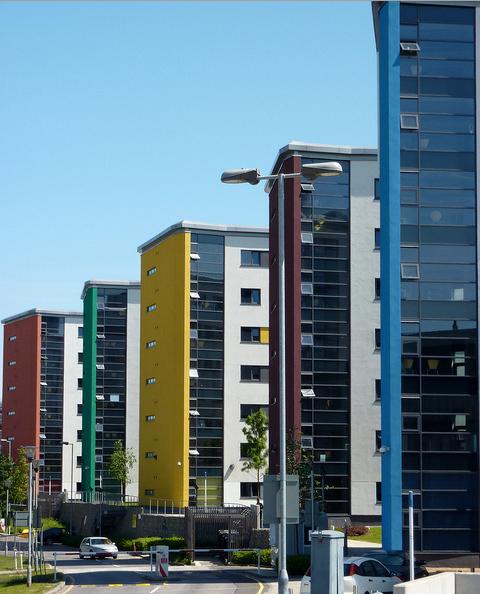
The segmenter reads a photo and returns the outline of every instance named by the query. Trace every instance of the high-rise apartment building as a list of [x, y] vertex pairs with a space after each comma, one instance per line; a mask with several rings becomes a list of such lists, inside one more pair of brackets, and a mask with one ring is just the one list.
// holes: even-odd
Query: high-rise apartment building
[[[81, 445], [77, 440], [77, 431], [81, 431], [81, 393], [83, 344], [82, 337], [82, 314], [75, 312], [62, 312], [38, 309], [33, 309], [2, 320], [4, 326], [3, 417], [3, 438], [11, 441], [12, 454], [15, 458], [19, 447], [27, 445], [35, 445], [41, 464], [38, 476], [38, 489], [44, 492], [71, 491], [71, 457], [73, 452], [74, 460], [73, 488], [78, 488], [80, 473], [77, 463], [81, 455]], [[8, 454], [8, 444], [4, 443], [3, 453]], [[73, 451], [67, 446], [61, 442], [73, 443]]]
[[139, 321], [140, 282], [92, 280], [85, 283], [82, 295], [84, 306], [84, 331], [82, 432], [77, 436], [82, 442], [82, 489], [87, 495], [97, 491], [120, 495], [122, 488], [118, 481], [111, 477], [108, 468], [116, 441], [120, 441], [125, 449], [131, 450], [135, 456], [136, 462], [130, 474], [130, 480], [125, 489], [125, 495], [137, 496], [138, 487], [138, 421], [139, 399]]
[[478, 240], [477, 203], [479, 79], [476, 61], [479, 54], [480, 10], [479, 2], [375, 2], [373, 6], [379, 63], [380, 174], [382, 285], [382, 437], [386, 450], [383, 456], [384, 547], [401, 548], [406, 541], [406, 492], [413, 489], [415, 510], [415, 547], [421, 551], [479, 551], [478, 508], [479, 457], [478, 438], [479, 411], [478, 334]]
[[[312, 182], [299, 177], [285, 180], [286, 359], [286, 387], [287, 427], [290, 438], [300, 439], [302, 447], [312, 453], [314, 474], [318, 479], [324, 474], [326, 513], [337, 515], [349, 515], [356, 519], [378, 519], [381, 513], [380, 449], [379, 268], [379, 206], [376, 194], [377, 154], [374, 149], [328, 146], [292, 142], [280, 150], [272, 172], [292, 173], [301, 171], [302, 164], [335, 160], [342, 165], [343, 172], [340, 176], [320, 178]], [[278, 472], [278, 258], [277, 185], [270, 182], [267, 188], [270, 196], [270, 472]]]
[[256, 501], [256, 476], [242, 470], [243, 422], [251, 411], [268, 406], [268, 233], [263, 229], [218, 226], [184, 221], [170, 227], [139, 247], [141, 258], [141, 283], [140, 464], [140, 497], [171, 501], [176, 506], [230, 503], [241, 502], [248, 503]]

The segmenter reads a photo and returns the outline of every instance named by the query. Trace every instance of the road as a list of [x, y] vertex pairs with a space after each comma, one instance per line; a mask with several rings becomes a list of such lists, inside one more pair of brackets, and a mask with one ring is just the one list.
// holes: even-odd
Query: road
[[[115, 594], [192, 594], [192, 589], [198, 594], [266, 594], [269, 586], [258, 581], [252, 573], [203, 562], [200, 567], [171, 567], [169, 581], [159, 581], [151, 577], [149, 561], [121, 553], [116, 560], [108, 559], [100, 560], [80, 559], [76, 556], [58, 553], [57, 558], [57, 569], [70, 577], [74, 582], [63, 594], [112, 594], [112, 589], [115, 588]], [[53, 564], [53, 554], [48, 551], [45, 555], [45, 561]]]

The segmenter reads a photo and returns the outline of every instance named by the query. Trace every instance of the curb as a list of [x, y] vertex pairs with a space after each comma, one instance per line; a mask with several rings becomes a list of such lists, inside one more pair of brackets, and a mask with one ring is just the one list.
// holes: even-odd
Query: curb
[[56, 594], [62, 590], [66, 587], [66, 582], [64, 581], [60, 581], [55, 587], [48, 591], [44, 593], [47, 594]]

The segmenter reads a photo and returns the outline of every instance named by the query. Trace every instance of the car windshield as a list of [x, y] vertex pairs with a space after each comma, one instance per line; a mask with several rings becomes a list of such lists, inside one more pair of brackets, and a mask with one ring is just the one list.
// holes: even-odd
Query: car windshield
[[92, 538], [91, 540], [91, 544], [94, 545], [110, 545], [114, 543], [107, 538]]
[[388, 565], [398, 566], [402, 566], [404, 564], [404, 560], [402, 556], [393, 554], [379, 553], [373, 553], [369, 556], [379, 561]]

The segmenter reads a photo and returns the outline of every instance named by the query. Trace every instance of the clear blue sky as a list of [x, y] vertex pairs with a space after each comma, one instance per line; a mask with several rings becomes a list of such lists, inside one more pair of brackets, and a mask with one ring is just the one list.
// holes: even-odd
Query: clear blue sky
[[218, 179], [223, 168], [254, 166], [268, 172], [280, 147], [292, 140], [376, 147], [376, 62], [370, 2], [147, 2], [0, 3], [0, 189], [2, 209], [0, 318], [34, 307], [81, 309], [80, 294], [85, 279], [138, 279], [139, 273], [138, 245], [179, 219], [219, 223], [261, 226], [267, 225], [266, 195], [261, 187], [223, 186]]

